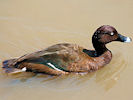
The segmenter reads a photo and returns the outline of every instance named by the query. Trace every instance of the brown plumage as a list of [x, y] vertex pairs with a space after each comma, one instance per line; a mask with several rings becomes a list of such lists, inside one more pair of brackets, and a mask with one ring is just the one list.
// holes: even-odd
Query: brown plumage
[[69, 44], [65, 43], [59, 44], [54, 45], [45, 49], [44, 50], [29, 54], [27, 54], [19, 58], [15, 59], [7, 60], [3, 62], [3, 67], [5, 70], [8, 73], [16, 71], [16, 70], [25, 68], [24, 72], [25, 71], [29, 71], [37, 73], [44, 73], [52, 75], [59, 75], [63, 74], [76, 73], [91, 72], [97, 70], [110, 62], [112, 58], [112, 54], [111, 51], [108, 50], [105, 45], [110, 42], [113, 41], [130, 42], [131, 40], [130, 38], [122, 36], [123, 35], [118, 34], [118, 33], [114, 27], [108, 25], [104, 25], [104, 26], [99, 27], [94, 34], [92, 38], [92, 42], [95, 49], [96, 50], [88, 50], [75, 44]]

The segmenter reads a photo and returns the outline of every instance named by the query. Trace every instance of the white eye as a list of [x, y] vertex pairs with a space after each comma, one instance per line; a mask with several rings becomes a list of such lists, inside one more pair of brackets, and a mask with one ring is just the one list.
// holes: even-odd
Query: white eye
[[112, 33], [111, 31], [110, 35], [114, 35], [113, 31]]

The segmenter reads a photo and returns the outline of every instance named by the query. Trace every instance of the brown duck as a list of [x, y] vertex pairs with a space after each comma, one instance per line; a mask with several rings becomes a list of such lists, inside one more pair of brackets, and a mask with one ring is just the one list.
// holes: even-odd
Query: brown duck
[[111, 51], [106, 48], [106, 44], [113, 41], [130, 42], [131, 40], [131, 38], [120, 35], [114, 27], [107, 25], [103, 25], [97, 29], [92, 37], [92, 42], [95, 49], [96, 50], [88, 50], [82, 47], [75, 44], [70, 44], [66, 43], [58, 44], [51, 46], [41, 51], [39, 51], [29, 54], [19, 57], [21, 58], [7, 60], [3, 62], [3, 69], [8, 73], [13, 73], [17, 72], [28, 71], [38, 73], [43, 73], [53, 75], [57, 75], [73, 73], [78, 73], [91, 72], [97, 70], [110, 62], [112, 58], [112, 54]]

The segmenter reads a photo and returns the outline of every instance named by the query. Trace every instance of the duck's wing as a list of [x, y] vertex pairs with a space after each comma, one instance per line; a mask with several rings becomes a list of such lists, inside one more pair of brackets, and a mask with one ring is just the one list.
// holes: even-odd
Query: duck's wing
[[67, 72], [70, 71], [70, 68], [67, 67], [69, 66], [73, 63], [79, 62], [80, 61], [82, 57], [80, 56], [84, 56], [82, 50], [83, 52], [83, 48], [78, 46], [74, 44], [56, 44], [58, 45], [54, 45], [44, 50], [29, 54], [23, 56], [15, 60], [8, 65], [13, 66], [15, 66], [17, 68], [21, 68], [22, 70], [22, 66], [27, 68], [28, 69], [32, 71], [34, 69], [41, 68], [39, 69], [40, 71], [43, 66], [59, 71], [63, 71]]

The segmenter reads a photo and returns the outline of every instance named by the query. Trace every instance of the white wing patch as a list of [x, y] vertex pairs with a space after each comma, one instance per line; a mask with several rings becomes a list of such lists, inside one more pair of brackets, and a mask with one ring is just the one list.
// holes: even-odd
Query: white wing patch
[[63, 71], [57, 68], [52, 64], [50, 63], [46, 63], [54, 69], [58, 71]]

